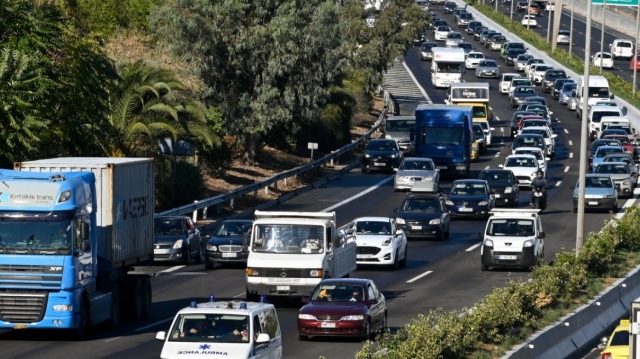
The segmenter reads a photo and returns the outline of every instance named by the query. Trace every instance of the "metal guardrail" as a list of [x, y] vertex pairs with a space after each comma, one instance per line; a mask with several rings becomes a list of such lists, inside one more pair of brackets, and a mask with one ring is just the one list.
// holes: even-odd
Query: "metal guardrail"
[[390, 94], [385, 90], [383, 90], [384, 98], [384, 109], [372, 127], [362, 136], [350, 144], [344, 146], [330, 154], [328, 154], [319, 159], [293, 169], [279, 173], [271, 177], [259, 182], [239, 188], [229, 192], [205, 199], [193, 203], [158, 213], [156, 215], [181, 215], [189, 213], [193, 213], [195, 219], [197, 216], [197, 211], [213, 206], [218, 206], [217, 212], [220, 213], [222, 204], [226, 202], [253, 192], [263, 189], [268, 193], [268, 189], [270, 185], [276, 184], [280, 181], [285, 180], [285, 186], [287, 179], [320, 167], [351, 151], [363, 142], [369, 139], [371, 136], [380, 126], [389, 112], [390, 104], [392, 103]]

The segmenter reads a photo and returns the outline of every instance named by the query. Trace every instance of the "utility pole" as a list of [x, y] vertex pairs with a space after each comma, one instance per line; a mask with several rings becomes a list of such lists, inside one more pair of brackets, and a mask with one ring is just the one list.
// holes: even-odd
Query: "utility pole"
[[572, 43], [573, 35], [573, 30], [574, 14], [574, 10], [575, 0], [571, 0], [571, 11], [570, 30], [569, 50], [569, 54], [571, 55], [572, 54], [572, 50], [573, 42]]
[[[561, 20], [563, 7], [563, 0], [556, 0], [554, 7], [554, 20], [553, 27], [552, 48], [552, 52], [556, 50], [557, 46], [557, 40], [561, 24]], [[572, 15], [571, 21], [573, 21], [573, 13]], [[573, 5], [573, 0], [572, 1], [572, 7]], [[570, 45], [571, 47], [571, 40]]]
[[599, 73], [602, 74], [603, 63], [604, 55], [603, 56], [604, 48], [604, 44], [605, 24], [605, 20], [606, 4], [606, 0], [603, 1], [602, 14], [602, 19], [601, 38], [600, 59], [599, 69]]
[[510, 19], [513, 20], [513, 16], [514, 4], [514, 0], [511, 0], [510, 2], [511, 4]]
[[638, 48], [640, 36], [640, 3], [637, 9], [636, 26], [636, 45], [633, 52], [634, 52], [634, 56], [633, 61], [634, 65], [633, 72], [633, 87], [632, 94], [635, 95], [636, 89], [636, 82], [638, 62]]

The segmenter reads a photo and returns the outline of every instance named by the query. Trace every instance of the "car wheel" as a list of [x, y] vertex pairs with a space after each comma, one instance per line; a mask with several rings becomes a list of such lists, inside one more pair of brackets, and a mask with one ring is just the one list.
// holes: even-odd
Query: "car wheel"
[[380, 332], [383, 333], [388, 327], [387, 312], [385, 311], [383, 319], [383, 322], [380, 329]]
[[400, 266], [398, 256], [399, 255], [398, 250], [396, 250], [393, 262], [391, 265], [391, 269], [396, 270], [398, 270]]
[[489, 269], [489, 267], [484, 265], [485, 264], [481, 264], [481, 271], [488, 271]]
[[445, 238], [447, 239], [450, 238], [450, 224], [446, 231], [444, 237]]
[[616, 213], [618, 209], [618, 204], [616, 203], [618, 202], [614, 203], [611, 209], [613, 213]]
[[363, 167], [361, 169], [361, 173], [368, 173], [369, 171], [369, 170]]
[[404, 254], [402, 260], [400, 262], [400, 266], [402, 267], [406, 267], [407, 262], [408, 246], [405, 246]]
[[365, 342], [371, 338], [371, 328], [370, 319], [368, 318], [365, 324], [364, 332], [362, 337]]
[[443, 240], [444, 236], [444, 232], [442, 230], [437, 234], [436, 239], [440, 241]]
[[307, 336], [303, 335], [299, 335], [298, 338], [299, 341], [306, 341], [310, 338]]
[[184, 250], [183, 248], [183, 252], [181, 260], [183, 265], [189, 265], [190, 259], [190, 255], [189, 246], [187, 246]]
[[201, 245], [199, 248], [197, 259], [199, 263], [203, 263], [205, 259], [205, 251], [203, 247]]

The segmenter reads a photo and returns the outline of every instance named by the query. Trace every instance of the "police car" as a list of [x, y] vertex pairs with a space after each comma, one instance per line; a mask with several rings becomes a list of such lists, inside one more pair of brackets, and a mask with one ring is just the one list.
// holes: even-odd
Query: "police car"
[[491, 216], [484, 231], [478, 233], [479, 237], [483, 240], [481, 248], [481, 271], [487, 271], [491, 267], [517, 267], [531, 269], [538, 264], [540, 260], [544, 258], [544, 241], [545, 235], [543, 231], [538, 209], [529, 210], [521, 209], [495, 209], [490, 212]]
[[162, 331], [157, 333], [156, 339], [164, 342], [160, 357], [164, 359], [201, 357], [248, 358], [282, 358], [282, 336], [277, 315], [274, 305], [261, 302], [221, 301], [217, 302], [212, 294], [210, 302], [202, 303], [191, 302], [190, 306], [179, 311], [172, 322], [169, 332]]

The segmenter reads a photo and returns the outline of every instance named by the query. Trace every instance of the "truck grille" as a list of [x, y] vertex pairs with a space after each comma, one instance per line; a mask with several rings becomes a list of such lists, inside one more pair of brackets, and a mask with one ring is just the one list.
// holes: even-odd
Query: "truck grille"
[[368, 254], [375, 255], [379, 253], [381, 249], [377, 247], [372, 247], [362, 246], [364, 247], [358, 246], [357, 249], [357, 254]]
[[21, 265], [0, 265], [0, 288], [5, 289], [27, 290], [31, 289], [40, 290], [60, 290], [62, 282], [62, 268], [55, 266]]
[[242, 250], [242, 246], [240, 245], [220, 245], [219, 248], [220, 252], [241, 252]]
[[302, 270], [300, 269], [277, 269], [269, 268], [265, 270], [266, 276], [267, 277], [276, 277], [285, 278], [289, 277], [294, 278], [301, 278], [302, 276]]
[[41, 321], [44, 315], [48, 296], [47, 292], [37, 293], [14, 293], [7, 292], [3, 293], [0, 293], [0, 319], [7, 322], [16, 323], [31, 323]]

